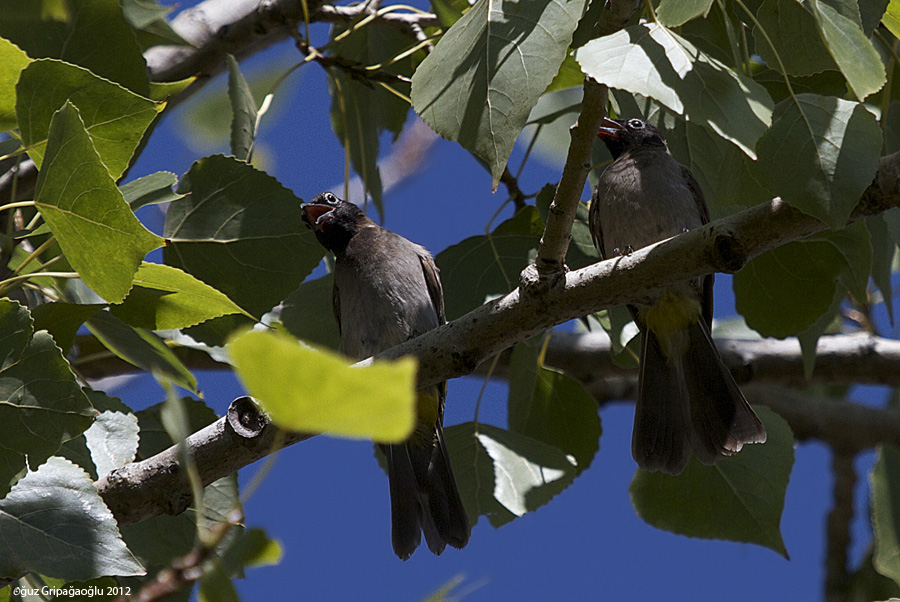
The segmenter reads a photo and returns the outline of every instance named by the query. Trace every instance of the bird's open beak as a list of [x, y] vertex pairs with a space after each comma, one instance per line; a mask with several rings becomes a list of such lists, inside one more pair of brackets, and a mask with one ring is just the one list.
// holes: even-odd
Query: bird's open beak
[[309, 204], [303, 204], [300, 209], [304, 212], [304, 220], [308, 226], [316, 230], [321, 230], [323, 225], [333, 217], [331, 214], [335, 208], [327, 205]]
[[601, 126], [598, 131], [597, 136], [603, 139], [615, 139], [619, 137], [624, 129], [624, 126], [620, 123], [614, 120], [604, 117], [601, 123]]

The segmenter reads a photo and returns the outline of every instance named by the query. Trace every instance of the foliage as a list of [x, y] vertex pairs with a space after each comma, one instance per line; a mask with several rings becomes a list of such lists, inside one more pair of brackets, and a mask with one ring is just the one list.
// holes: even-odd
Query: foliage
[[[190, 515], [157, 517], [119, 529], [94, 482], [129, 462], [149, 457], [217, 418], [201, 400], [170, 395], [165, 402], [137, 414], [82, 377], [83, 365], [113, 356], [197, 395], [196, 379], [177, 353], [185, 331], [217, 359], [216, 346], [225, 346], [241, 379], [282, 425], [384, 440], [402, 438], [411, 425], [413, 363], [370, 367], [367, 376], [318, 348], [338, 346], [330, 314], [330, 276], [308, 279], [325, 253], [302, 223], [296, 195], [250, 162], [265, 104], [228, 56], [232, 156], [199, 156], [185, 175], [128, 173], [161, 116], [171, 112], [166, 97], [184, 92], [187, 82], [150, 82], [142, 51], [159, 43], [182, 43], [161, 6], [122, 0], [9, 0], [0, 12], [0, 127], [7, 135], [0, 148], [5, 167], [27, 156], [39, 170], [35, 190], [26, 200], [0, 199], [3, 265], [0, 277], [0, 556], [0, 580], [34, 583], [117, 583], [138, 587], [207, 537], [201, 597], [236, 596], [228, 580], [248, 567], [279, 561], [280, 548], [263, 533], [234, 526], [210, 536], [239, 504], [235, 477], [199, 487]], [[658, 0], [614, 34], [595, 34], [603, 2], [580, 0], [508, 2], [433, 0], [427, 28], [387, 27], [381, 18], [410, 8], [383, 9], [374, 17], [334, 26], [323, 51], [300, 39], [303, 64], [318, 61], [329, 73], [332, 126], [368, 196], [383, 213], [380, 146], [398, 140], [412, 108], [433, 130], [472, 153], [499, 186], [512, 151], [539, 101], [558, 110], [534, 123], [541, 139], [556, 136], [561, 117], [579, 110], [570, 93], [588, 76], [609, 88], [609, 113], [644, 118], [663, 130], [676, 157], [697, 175], [715, 216], [777, 196], [833, 229], [757, 256], [734, 279], [737, 308], [752, 329], [764, 337], [799, 337], [811, 367], [817, 338], [837, 321], [846, 332], [842, 309], [868, 313], [877, 286], [890, 307], [892, 265], [900, 230], [896, 215], [886, 214], [843, 228], [885, 153], [899, 148], [897, 74], [900, 3], [871, 0]], [[546, 364], [540, 337], [516, 346], [511, 356], [508, 425], [468, 423], [447, 428], [446, 439], [469, 516], [499, 527], [548, 503], [592, 464], [602, 428], [595, 402], [576, 379]], [[679, 478], [637, 472], [631, 488], [634, 507], [648, 523], [677, 533], [758, 544], [787, 555], [778, 527], [793, 460], [792, 433], [780, 416], [762, 411], [770, 441], [706, 468], [694, 463]], [[536, 198], [515, 198], [516, 215], [438, 253], [449, 320], [517, 287], [519, 273], [533, 260], [547, 222], [555, 181]], [[873, 477], [874, 571], [900, 583], [896, 519], [897, 450], [885, 446]], [[583, 202], [577, 211], [568, 263], [574, 269], [595, 261]], [[164, 232], [151, 233], [134, 214], [141, 206], [168, 202]], [[600, 316], [621, 351], [622, 313]], [[338, 404], [324, 404], [313, 389], [325, 386]], [[377, 413], [378, 423], [354, 424], [364, 410]], [[163, 263], [149, 262], [147, 254], [161, 246]], [[84, 356], [91, 345], [107, 352]], [[385, 387], [361, 387], [375, 379]]]

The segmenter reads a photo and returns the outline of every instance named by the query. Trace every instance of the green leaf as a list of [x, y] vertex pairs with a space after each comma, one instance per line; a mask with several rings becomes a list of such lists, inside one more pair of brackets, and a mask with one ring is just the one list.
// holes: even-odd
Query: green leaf
[[258, 400], [275, 424], [288, 430], [328, 434], [354, 438], [366, 438], [388, 443], [404, 441], [411, 433], [415, 420], [415, 391], [416, 363], [413, 359], [405, 358], [392, 362], [379, 361], [365, 367], [351, 367], [349, 361], [331, 352], [319, 351], [302, 346], [293, 338], [268, 332], [249, 332], [233, 338], [228, 347], [236, 372], [249, 394]]
[[540, 336], [514, 346], [510, 360], [508, 413], [510, 430], [554, 447], [576, 459], [575, 470], [579, 474], [590, 465], [599, 447], [599, 438], [602, 432], [597, 403], [585, 390], [581, 383], [557, 371], [542, 366], [541, 347], [544, 337]]
[[[639, 25], [627, 28], [614, 34], [593, 40], [576, 52], [576, 57], [584, 72], [603, 84], [652, 98], [687, 120], [706, 127], [736, 145], [750, 158], [756, 159], [755, 145], [772, 121], [772, 101], [763, 87], [698, 49], [688, 41], [660, 25]], [[635, 78], [635, 73], [646, 74]]]
[[91, 426], [84, 434], [87, 446], [91, 453], [91, 459], [97, 470], [97, 478], [102, 478], [113, 470], [133, 461], [138, 447], [138, 422], [135, 414], [108, 411], [104, 411], [97, 418]]
[[[332, 98], [331, 119], [333, 129], [339, 141], [348, 150], [353, 168], [360, 176], [366, 191], [372, 198], [379, 212], [383, 211], [382, 198], [382, 185], [377, 162], [379, 147], [379, 135], [384, 131], [392, 132], [395, 140], [405, 123], [409, 107], [407, 102], [377, 85], [339, 68], [331, 68], [329, 72], [329, 92]], [[338, 42], [333, 42], [334, 52], [346, 63], [356, 68], [372, 65], [384, 65], [383, 72], [410, 78], [421, 58], [410, 56], [391, 64], [386, 64], [409, 47], [409, 38], [401, 31], [393, 28], [365, 27], [357, 29]], [[409, 95], [409, 85], [402, 81], [394, 81], [387, 84], [404, 95]], [[334, 26], [330, 39], [346, 32], [346, 26]]]
[[866, 217], [865, 223], [870, 235], [873, 250], [872, 267], [872, 277], [873, 281], [880, 291], [882, 296], [882, 301], [887, 311], [891, 324], [894, 322], [891, 278], [893, 262], [897, 248], [897, 244], [891, 234], [883, 214]]
[[758, 180], [753, 170], [753, 161], [737, 147], [710, 130], [690, 122], [679, 120], [671, 130], [664, 129], [668, 146], [674, 157], [689, 168], [699, 184], [714, 218], [719, 208], [730, 208], [735, 205], [750, 206], [771, 200], [772, 194]]
[[89, 319], [86, 324], [91, 333], [108, 349], [121, 359], [152, 374], [159, 379], [167, 379], [188, 390], [197, 393], [197, 383], [194, 377], [162, 339], [153, 333], [144, 329], [131, 327], [107, 311], [101, 311]]
[[448, 320], [453, 320], [485, 302], [486, 298], [509, 292], [517, 286], [519, 273], [529, 264], [530, 257], [539, 243], [543, 225], [536, 207], [527, 206], [514, 216], [500, 224], [491, 234], [470, 237], [440, 253], [435, 260], [440, 270], [445, 296], [445, 309]]
[[129, 208], [94, 148], [77, 109], [69, 102], [53, 116], [44, 168], [40, 170], [36, 186], [36, 205], [58, 241], [69, 262], [82, 278], [98, 295], [111, 302], [120, 302], [130, 290], [133, 276], [144, 255], [162, 245], [163, 241], [141, 225]]
[[[120, 416], [132, 416], [133, 412], [117, 398], [109, 397], [101, 392], [85, 388], [84, 392], [96, 411], [107, 416], [106, 423], [99, 428], [109, 432], [114, 441], [121, 443], [108, 450], [98, 450], [104, 457], [97, 460], [102, 464], [109, 465], [109, 459], [114, 458], [134, 458], [134, 451], [137, 447], [137, 432], [135, 428], [132, 446], [125, 432], [129, 429], [128, 419], [121, 419]], [[56, 454], [65, 458], [76, 464], [88, 472], [93, 480], [98, 480], [98, 471], [86, 438], [86, 432], [65, 442]], [[122, 423], [118, 426], [109, 423], [109, 416], [119, 415], [111, 420]], [[93, 437], [100, 439], [102, 434], [95, 430]], [[112, 434], [119, 433], [121, 437]], [[91, 427], [96, 426], [96, 421]]]
[[855, 20], [840, 12], [826, 2], [815, 0], [807, 0], [809, 6], [818, 23], [821, 35], [830, 53], [847, 80], [849, 86], [859, 101], [863, 101], [866, 97], [880, 89], [886, 82], [886, 73], [882, 60], [868, 36], [863, 32], [857, 11]]
[[710, 10], [713, 0], [660, 0], [659, 5], [656, 10], [657, 16], [661, 24], [671, 27], [677, 27], [697, 17], [701, 16], [706, 17]]
[[632, 501], [639, 516], [648, 523], [658, 528], [689, 536], [759, 544], [787, 557], [779, 526], [784, 503], [784, 498], [793, 462], [793, 436], [786, 422], [765, 407], [757, 407], [756, 411], [766, 427], [768, 438], [765, 444], [746, 445], [737, 455], [717, 459], [713, 466], [703, 466], [693, 457], [684, 472], [678, 477], [638, 470], [630, 487]]
[[884, 444], [880, 446], [877, 462], [872, 474], [871, 493], [872, 524], [874, 536], [874, 550], [873, 563], [879, 573], [900, 583], [900, 451], [894, 445]]
[[178, 181], [177, 176], [170, 172], [161, 171], [142, 177], [118, 187], [125, 200], [134, 211], [146, 205], [166, 203], [180, 199], [183, 195], [174, 192], [172, 188]]
[[560, 66], [556, 75], [546, 89], [544, 94], [566, 89], [583, 86], [584, 80], [584, 73], [572, 54], [567, 54]]
[[63, 354], [67, 354], [71, 346], [77, 331], [84, 322], [105, 305], [101, 304], [76, 304], [61, 302], [49, 302], [38, 305], [31, 311], [34, 322], [34, 331], [46, 330], [53, 338], [57, 346], [62, 350]]
[[840, 252], [829, 242], [804, 240], [791, 243], [767, 252], [753, 259], [734, 276], [733, 285], [738, 313], [745, 317], [748, 325], [762, 335], [783, 338], [803, 332], [817, 320], [831, 305], [837, 289], [837, 280], [845, 265]]
[[7, 40], [0, 38], [0, 132], [11, 130], [17, 127], [15, 108], [17, 98], [15, 88], [21, 73], [31, 61], [23, 51]]
[[890, 0], [885, 13], [882, 17], [881, 21], [896, 38], [900, 38], [900, 0]]
[[773, 193], [800, 210], [822, 220], [832, 227], [843, 226], [865, 190], [871, 183], [876, 172], [882, 144], [881, 131], [874, 116], [861, 104], [832, 97], [799, 94], [795, 103], [790, 100], [782, 101], [776, 108], [772, 128], [761, 140], [759, 146], [760, 157], [755, 170], [758, 177]]
[[122, 9], [124, 17], [133, 28], [139, 45], [142, 51], [156, 45], [191, 45], [174, 31], [165, 18], [175, 7], [167, 6], [160, 6], [153, 0], [121, 0]]
[[335, 320], [327, 318], [333, 315], [333, 273], [320, 278], [305, 282], [284, 301], [280, 318], [286, 330], [297, 338], [316, 346], [338, 350], [340, 345], [340, 335]]
[[124, 18], [118, 0], [6, 0], [0, 15], [0, 36], [13, 42], [33, 58], [54, 58], [85, 67], [101, 77], [114, 81], [145, 97], [149, 92], [146, 63], [136, 43], [131, 27]]
[[525, 2], [478, 0], [467, 13], [449, 29], [414, 74], [412, 80], [412, 103], [420, 117], [443, 137], [454, 140], [488, 164], [496, 187], [516, 141], [538, 99], [558, 73], [586, 4], [585, 0], [536, 0]]
[[12, 301], [0, 299], [0, 401], [0, 497], [25, 473], [27, 456], [29, 466], [39, 466], [58, 450], [62, 443], [77, 436], [90, 426], [95, 413], [51, 336], [43, 331], [34, 333], [31, 318], [27, 309]]
[[190, 275], [174, 267], [144, 262], [134, 276], [134, 287], [123, 302], [110, 308], [113, 315], [134, 326], [151, 330], [165, 330], [186, 328], [219, 316], [240, 313], [252, 318], [224, 294]]
[[231, 152], [237, 159], [249, 162], [255, 136], [257, 107], [251, 91], [239, 68], [237, 62], [231, 54], [227, 56], [228, 78], [228, 94], [231, 104], [232, 113], [230, 143]]
[[[753, 36], [754, 46], [762, 59], [772, 70], [796, 76], [806, 76], [837, 68], [821, 36], [817, 21], [802, 2], [783, 2], [779, 0], [764, 0], [757, 11], [757, 18], [761, 27], [753, 27]], [[766, 39], [766, 34], [771, 41], [772, 45]]]
[[29, 472], [0, 503], [0, 532], [4, 533], [0, 546], [0, 576], [13, 577], [29, 572], [67, 580], [80, 580], [112, 575], [128, 576], [145, 574], [144, 569], [126, 547], [120, 536], [112, 514], [103, 502], [88, 474], [65, 459], [53, 457], [34, 472]]
[[115, 83], [103, 79], [83, 68], [55, 60], [46, 59], [33, 61], [23, 72], [16, 88], [18, 122], [25, 145], [30, 146], [29, 155], [38, 167], [42, 166], [46, 148], [44, 141], [48, 139], [52, 116], [69, 101], [79, 109], [85, 127], [98, 154], [114, 180], [118, 180], [130, 164], [145, 132], [164, 106], [142, 97]]
[[521, 434], [508, 431], [486, 424], [469, 423], [445, 428], [445, 438], [462, 500], [470, 520], [485, 514], [496, 528], [534, 510], [547, 503], [570, 484], [576, 475], [575, 460], [558, 449]]
[[167, 212], [164, 234], [170, 242], [164, 250], [165, 263], [181, 269], [222, 292], [235, 303], [257, 317], [268, 311], [293, 291], [321, 260], [324, 251], [310, 231], [303, 226], [298, 199], [273, 178], [234, 158], [215, 155], [198, 160], [182, 179], [178, 193], [187, 193], [185, 197], [171, 203]]
[[469, 4], [464, 0], [430, 0], [432, 11], [438, 19], [442, 29], [448, 29], [463, 16], [464, 12], [469, 9]]

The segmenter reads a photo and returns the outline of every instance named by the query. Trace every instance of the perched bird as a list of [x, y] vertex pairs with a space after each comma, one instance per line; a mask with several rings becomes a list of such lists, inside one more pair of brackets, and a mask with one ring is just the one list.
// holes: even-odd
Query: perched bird
[[[689, 460], [691, 449], [701, 462], [710, 466], [718, 456], [735, 455], [744, 444], [766, 442], [764, 426], [749, 405], [719, 355], [710, 334], [713, 306], [713, 274], [703, 278], [674, 283], [653, 299], [633, 303], [628, 307], [643, 337], [640, 360], [639, 388], [632, 442], [633, 457], [642, 469], [679, 475]], [[594, 192], [589, 213], [589, 223], [594, 242], [604, 259], [626, 254], [709, 222], [709, 213], [701, 191], [691, 172], [672, 157], [658, 129], [638, 119], [618, 120], [604, 119], [598, 134], [615, 160], [605, 169]]]
[[[326, 192], [301, 207], [304, 220], [324, 247], [335, 254], [333, 309], [340, 333], [342, 352], [353, 358], [363, 359], [415, 337], [445, 322], [442, 288], [433, 258], [425, 248], [381, 227], [371, 220], [355, 205]], [[391, 505], [393, 550], [402, 559], [407, 560], [418, 546], [423, 532], [429, 549], [435, 554], [441, 554], [447, 544], [460, 549], [468, 543], [470, 527], [450, 465], [442, 428], [446, 389], [445, 382], [417, 393], [417, 419], [413, 434], [404, 444], [380, 445], [387, 460]]]

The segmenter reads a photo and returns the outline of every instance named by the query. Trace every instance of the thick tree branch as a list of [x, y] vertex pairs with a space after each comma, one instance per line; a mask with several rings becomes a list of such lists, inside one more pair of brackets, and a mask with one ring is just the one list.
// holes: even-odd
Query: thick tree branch
[[[226, 415], [214, 423], [188, 437], [186, 444], [195, 462], [204, 486], [284, 447], [309, 438], [310, 434], [286, 433], [271, 425], [248, 397], [241, 397], [232, 402]], [[179, 514], [192, 504], [190, 485], [178, 460], [178, 445], [172, 447], [148, 459], [132, 463], [113, 471], [97, 483], [100, 494], [120, 525], [131, 524], [159, 514]]]

